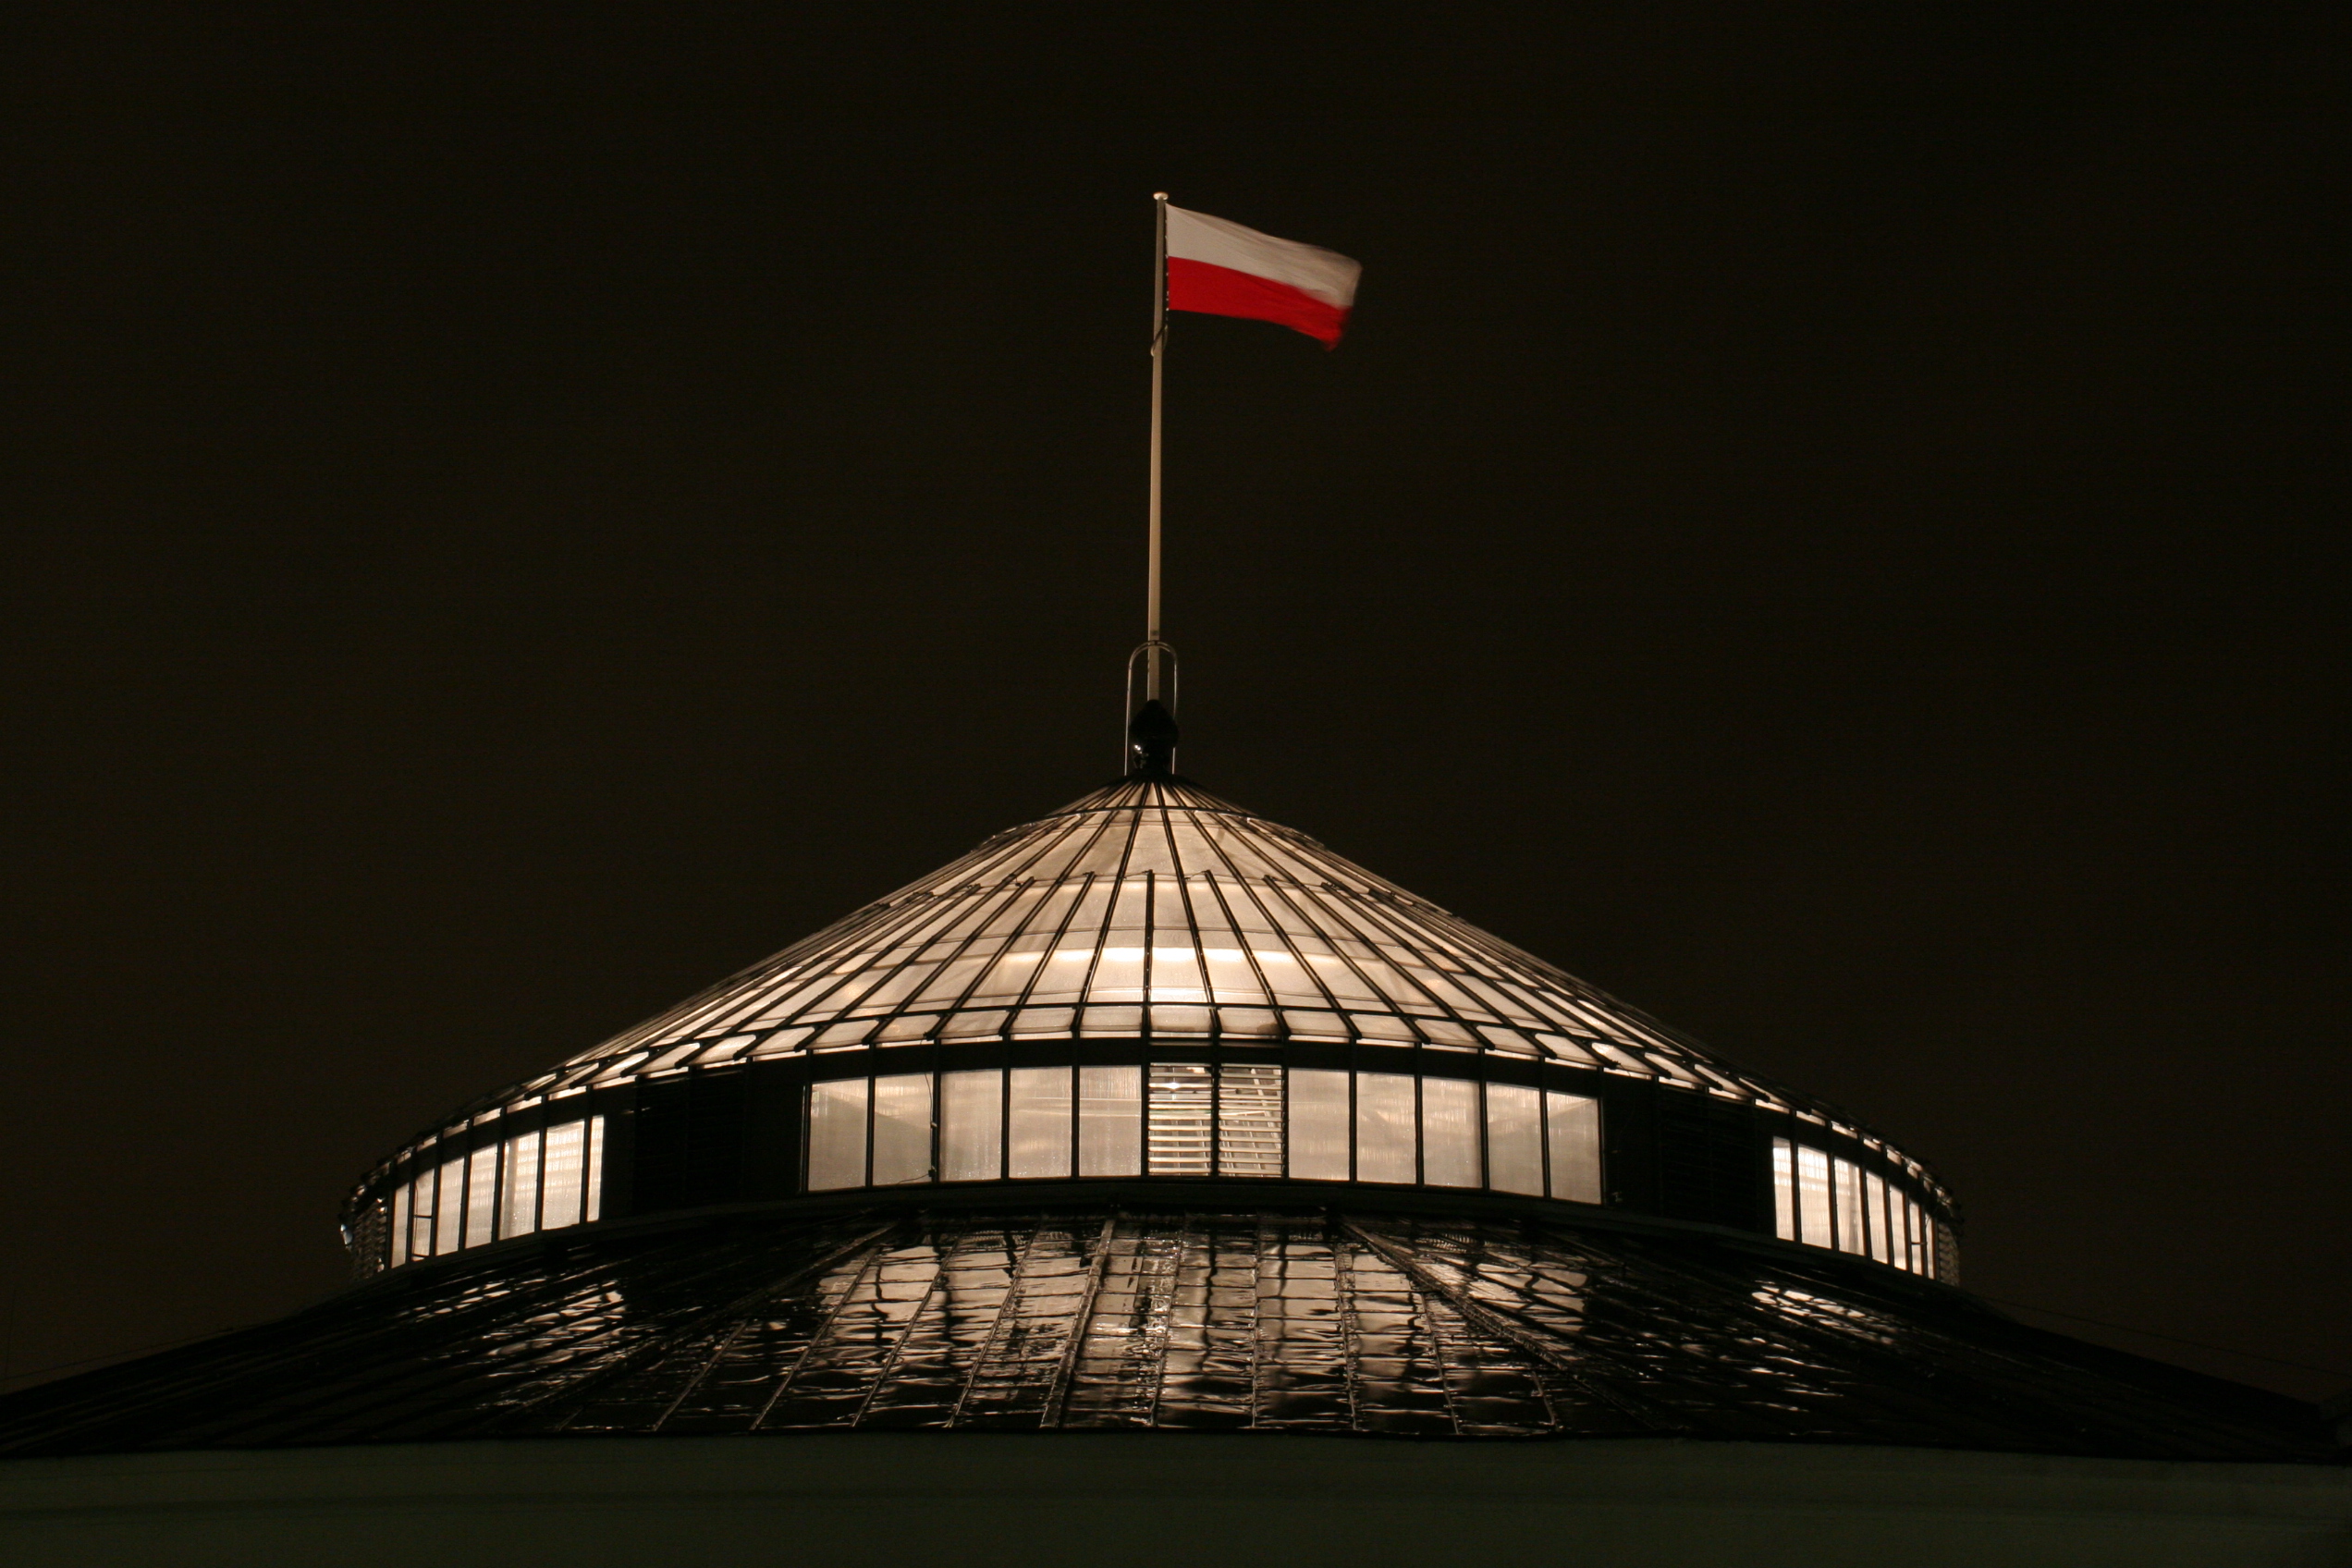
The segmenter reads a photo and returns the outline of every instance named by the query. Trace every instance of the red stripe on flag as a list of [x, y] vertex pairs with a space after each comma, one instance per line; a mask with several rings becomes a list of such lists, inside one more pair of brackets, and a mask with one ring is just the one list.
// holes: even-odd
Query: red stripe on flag
[[1350, 312], [1278, 281], [1207, 263], [1170, 256], [1168, 261], [1169, 309], [1267, 321], [1292, 328], [1319, 340], [1329, 349], [1337, 347]]

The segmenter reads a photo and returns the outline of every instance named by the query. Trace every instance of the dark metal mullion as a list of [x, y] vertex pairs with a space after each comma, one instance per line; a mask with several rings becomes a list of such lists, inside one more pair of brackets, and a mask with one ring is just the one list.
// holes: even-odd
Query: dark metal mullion
[[[1074, 823], [1055, 828], [1049, 842], [1039, 845], [1020, 868], [1022, 875], [1011, 884], [1015, 888], [1014, 899], [1032, 887], [1040, 889], [1039, 907], [1040, 913], [1054, 889], [1069, 879], [1066, 875], [1040, 883], [1035, 876], [1035, 868], [1051, 851], [1062, 845], [1080, 831]], [[986, 978], [987, 967], [976, 974], [951, 1003], [942, 1007], [942, 1016], [968, 1010], [978, 986]], [[1033, 928], [1025, 919], [1004, 937], [1005, 947], [995, 962], [1000, 962], [1011, 949], [1011, 943]], [[1035, 987], [1036, 973], [1033, 973], [1019, 997], [1008, 1005], [1008, 1023]], [[986, 928], [987, 921], [982, 921], [974, 929], [956, 956], [961, 957]], [[1065, 865], [1083, 856], [1095, 839], [1091, 836], [1069, 859]], [[1041, 972], [1051, 956], [1050, 949], [1038, 956], [1037, 972]], [[1072, 912], [1084, 895], [1084, 884], [1072, 900]]]
[[[1468, 1033], [1477, 1043], [1476, 1048], [1483, 1054], [1488, 1047], [1485, 1037], [1477, 1032], [1476, 1024], [1461, 1014], [1457, 1009], [1424, 988], [1433, 1008], [1449, 1021]], [[1372, 988], [1376, 993], [1380, 989], [1375, 985]], [[1361, 931], [1360, 926], [1357, 930], [1360, 940]], [[1359, 978], [1365, 978], [1359, 969]], [[1366, 977], [1366, 985], [1371, 984]], [[1378, 943], [1370, 944], [1377, 948]]]
[[[1329, 893], [1327, 888], [1324, 902], [1354, 939], [1363, 941], [1377, 951], [1380, 945], [1366, 933], [1379, 929], [1358, 921], [1354, 908], [1347, 899]], [[1375, 998], [1383, 999], [1391, 1010], [1401, 1005], [1388, 997], [1387, 991], [1373, 979], [1352, 956], [1342, 952], [1338, 955], [1346, 962]], [[1386, 966], [1397, 972], [1406, 983], [1421, 992], [1433, 1006], [1451, 1014], [1451, 1010], [1441, 1007], [1437, 998], [1396, 964], [1388, 962]], [[1483, 1036], [1479, 1036], [1479, 1049], [1488, 1049]], [[1466, 1022], [1456, 1016], [1453, 1021], [1468, 1026]]]
[[[1133, 863], [1135, 839], [1140, 823], [1140, 815], [1135, 825], [1131, 826], [1120, 853], [1118, 867], [1113, 874], [1111, 889], [1106, 900], [1101, 925], [1080, 988], [1073, 1025], [1083, 1026], [1085, 1011], [1090, 1006], [1094, 984], [1124, 888], [1128, 869]], [[1148, 1170], [1148, 1072], [1145, 1073], [1145, 1167]], [[1150, 915], [1147, 901], [1145, 916], [1146, 941], [1145, 973], [1148, 976], [1148, 937]]]
[[[1315, 968], [1292, 934], [1283, 928], [1280, 921], [1269, 912], [1268, 918], [1279, 938], [1324, 998], [1327, 1009], [1344, 1019], [1345, 1009]], [[1316, 929], [1314, 921], [1305, 919], [1305, 913], [1284, 890], [1280, 883], [1269, 876], [1267, 881], [1268, 891], [1292, 913], [1300, 917], [1310, 929]], [[1351, 1036], [1355, 1033], [1350, 1024]]]
[[[1213, 1009], [1218, 1005], [1206, 956], [1206, 947], [1201, 937], [1199, 915], [1193, 900], [1185, 863], [1167, 808], [1163, 807], [1160, 825], [1167, 840], [1170, 863], [1174, 867], [1178, 900], [1184, 913], [1186, 928], [1192, 939], [1197, 971], [1200, 976], [1203, 1007]], [[1212, 1033], [1222, 1036], [1213, 1011], [1210, 1015]], [[1207, 834], [1201, 833], [1204, 843], [1209, 842]]]
[[[1207, 884], [1225, 919], [1225, 924], [1240, 943], [1243, 960], [1256, 979], [1267, 1008], [1278, 1011], [1278, 1027], [1280, 1001], [1251, 943], [1251, 937], [1234, 912], [1233, 902], [1216, 880], [1216, 867], [1206, 870]], [[1277, 937], [1280, 935], [1278, 924], [1247, 887], [1247, 878], [1236, 864], [1205, 834], [1204, 839], [1236, 888], [1256, 907]], [[1228, 1005], [1216, 997], [1213, 986], [1208, 987], [1204, 949], [1203, 959], [1204, 982], [1212, 1005], [1221, 1008]], [[1222, 1033], [1221, 1012], [1217, 1025], [1221, 1038]]]
[[[976, 914], [970, 930], [947, 958], [934, 961], [938, 967], [935, 974], [961, 960], [994, 919], [1034, 883], [1017, 879], [983, 891], [974, 898]], [[887, 1011], [871, 1020], [876, 1030], [913, 1011], [915, 998], [928, 988], [928, 977]], [[986, 972], [985, 967], [963, 987], [955, 1004], [923, 1010], [938, 1012], [943, 1018], [960, 1010], [962, 999], [968, 997]]]

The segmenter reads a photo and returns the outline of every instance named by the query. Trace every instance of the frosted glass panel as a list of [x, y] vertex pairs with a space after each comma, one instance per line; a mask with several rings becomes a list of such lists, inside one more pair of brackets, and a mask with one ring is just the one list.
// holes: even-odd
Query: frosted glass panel
[[397, 1267], [410, 1260], [412, 1243], [410, 1233], [411, 1195], [415, 1185], [412, 1182], [400, 1184], [394, 1192], [393, 1198], [389, 1255], [387, 1266]]
[[1072, 1170], [1072, 1069], [1066, 1067], [1014, 1068], [1010, 1074], [1008, 1175], [1014, 1178], [1047, 1178], [1068, 1176]]
[[[929, 1073], [884, 1075], [872, 1081], [872, 1185], [885, 1185], [925, 1182], [931, 1179], [931, 1077]], [[992, 1072], [982, 1073], [950, 1073], [946, 1080], [986, 1077], [991, 1080], [986, 1118], [991, 1155], [986, 1175], [992, 1178], [998, 1174], [993, 1158], [997, 1109], [994, 1088], [1001, 1074]]]
[[465, 1160], [460, 1157], [444, 1162], [438, 1167], [434, 1250], [437, 1255], [457, 1251], [461, 1244], [462, 1225], [465, 1210], [463, 1184]]
[[1349, 1176], [1349, 1074], [1341, 1071], [1295, 1068], [1289, 1071], [1288, 1143], [1290, 1176], [1300, 1179], [1345, 1181]]
[[1542, 1195], [1545, 1188], [1541, 1128], [1541, 1098], [1537, 1090], [1529, 1086], [1491, 1083], [1486, 1085], [1488, 1184], [1495, 1191]]
[[1559, 1199], [1595, 1204], [1602, 1202], [1600, 1125], [1600, 1108], [1597, 1099], [1549, 1090], [1546, 1096], [1546, 1115], [1550, 1161], [1550, 1195]]
[[947, 1072], [940, 1075], [941, 1181], [996, 1180], [1002, 1176], [1002, 1129], [1004, 1073], [1000, 1068]]
[[481, 1245], [496, 1238], [498, 1145], [489, 1145], [472, 1150], [467, 1158], [468, 1180], [464, 1246]]
[[868, 1080], [849, 1079], [811, 1085], [808, 1146], [808, 1185], [811, 1190], [829, 1190], [865, 1185]]
[[1423, 1182], [1430, 1185], [1473, 1187], [1482, 1185], [1479, 1143], [1479, 1085], [1473, 1081], [1427, 1076], [1421, 1082]]
[[1823, 1151], [1799, 1145], [1797, 1151], [1799, 1239], [1807, 1243], [1825, 1247], [1832, 1244], [1829, 1177], [1829, 1158]]
[[1232, 1177], [1280, 1177], [1283, 1168], [1282, 1069], [1273, 1064], [1224, 1064], [1219, 1068], [1217, 1109], [1217, 1162], [1219, 1174]]
[[538, 1207], [540, 1174], [541, 1133], [533, 1133], [507, 1140], [503, 1146], [505, 1167], [502, 1182], [500, 1234], [511, 1236], [530, 1233], [539, 1228]]
[[1416, 1180], [1415, 1078], [1405, 1074], [1366, 1072], [1356, 1074], [1356, 1180], [1366, 1182], [1411, 1183]]
[[583, 1190], [585, 1127], [582, 1121], [570, 1121], [545, 1130], [542, 1186], [542, 1229], [556, 1229], [577, 1223], [581, 1219]]
[[1154, 1063], [1150, 1069], [1148, 1112], [1148, 1172], [1157, 1175], [1208, 1175], [1212, 1169], [1212, 1082], [1207, 1065], [1195, 1063]]
[[1079, 1173], [1083, 1176], [1130, 1176], [1142, 1173], [1143, 1069], [1139, 1066], [1089, 1066], [1079, 1069]]
[[1863, 1255], [1868, 1251], [1863, 1219], [1864, 1199], [1858, 1169], [1849, 1160], [1840, 1158], [1833, 1160], [1838, 1250]]
[[1795, 1149], [1789, 1139], [1774, 1138], [1772, 1146], [1775, 1233], [1781, 1240], [1797, 1240]]

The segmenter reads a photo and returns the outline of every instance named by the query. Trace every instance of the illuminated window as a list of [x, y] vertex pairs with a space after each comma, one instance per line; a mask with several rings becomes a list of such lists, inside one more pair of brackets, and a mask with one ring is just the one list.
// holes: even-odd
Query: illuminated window
[[600, 1210], [603, 1118], [590, 1118], [479, 1145], [468, 1154], [441, 1160], [394, 1190], [386, 1268], [484, 1244], [490, 1242], [595, 1219]]

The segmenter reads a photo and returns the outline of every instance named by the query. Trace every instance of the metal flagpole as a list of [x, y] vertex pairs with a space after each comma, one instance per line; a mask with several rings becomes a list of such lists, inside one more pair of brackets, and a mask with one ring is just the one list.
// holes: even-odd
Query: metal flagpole
[[1160, 697], [1162, 535], [1162, 448], [1163, 360], [1166, 331], [1168, 193], [1155, 192], [1156, 227], [1154, 293], [1154, 324], [1150, 348], [1152, 370], [1149, 462], [1149, 521], [1145, 696], [1147, 701]]

